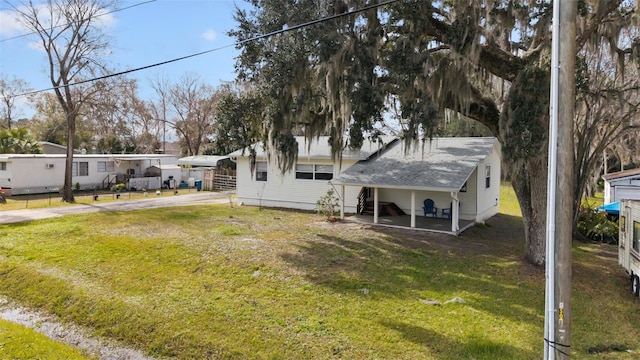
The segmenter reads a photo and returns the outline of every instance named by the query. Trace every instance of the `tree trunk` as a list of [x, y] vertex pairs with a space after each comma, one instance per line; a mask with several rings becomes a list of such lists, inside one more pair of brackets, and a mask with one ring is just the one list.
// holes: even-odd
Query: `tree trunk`
[[512, 185], [519, 202], [521, 209], [523, 218], [525, 234], [525, 257], [532, 264], [541, 266], [545, 263], [546, 245], [546, 207], [547, 185], [547, 156], [546, 152], [541, 155], [516, 164], [512, 164], [511, 179]]
[[[67, 115], [67, 124], [68, 128], [67, 139], [67, 148], [65, 168], [65, 177], [63, 191], [62, 201], [71, 203], [75, 202], [73, 191], [73, 179], [72, 175], [74, 147], [75, 137], [75, 115], [72, 113]], [[79, 172], [79, 166], [78, 169]]]

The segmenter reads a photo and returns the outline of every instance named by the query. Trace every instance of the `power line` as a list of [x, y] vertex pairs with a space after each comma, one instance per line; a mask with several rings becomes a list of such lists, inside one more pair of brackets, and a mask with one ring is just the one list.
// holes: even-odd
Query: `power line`
[[[107, 12], [95, 15], [95, 17], [99, 17], [129, 9], [135, 7], [143, 5], [157, 1], [158, 0], [150, 0], [143, 2], [117, 9]], [[27, 33], [8, 38], [0, 39], [0, 42], [3, 42], [13, 40], [32, 35], [37, 33], [37, 31]], [[8, 4], [15, 10], [17, 10], [17, 8], [7, 0], [3, 0]], [[66, 26], [66, 24], [60, 24], [51, 28], [56, 28]]]
[[370, 10], [397, 2], [402, 0], [389, 0], [376, 4], [372, 4], [361, 8], [322, 18], [289, 27], [285, 29], [278, 30], [264, 34], [258, 35], [247, 39], [223, 46], [184, 56], [144, 66], [102, 76], [81, 81], [71, 84], [37, 90], [15, 95], [13, 97], [25, 96], [38, 93], [87, 83], [127, 74], [184, 60], [217, 51], [234, 46], [238, 46], [250, 42], [289, 32], [328, 21], [347, 16]]

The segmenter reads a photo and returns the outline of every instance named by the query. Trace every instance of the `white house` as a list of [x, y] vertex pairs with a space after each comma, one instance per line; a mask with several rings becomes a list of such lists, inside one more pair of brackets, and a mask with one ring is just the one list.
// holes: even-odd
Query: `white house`
[[[360, 198], [361, 202], [372, 200], [374, 212], [374, 223], [379, 223], [378, 212], [385, 208], [381, 204], [392, 204], [410, 216], [410, 227], [416, 228], [416, 218], [421, 217], [445, 218], [450, 219], [450, 228], [442, 232], [458, 234], [477, 222], [481, 223], [498, 213], [500, 186], [500, 170], [501, 158], [500, 145], [496, 138], [488, 137], [456, 138], [452, 137], [428, 140], [421, 144], [415, 144], [408, 148], [400, 142], [370, 161], [364, 161], [354, 165], [332, 180], [333, 184], [348, 188], [355, 188], [367, 190], [368, 194]], [[431, 200], [434, 208], [424, 209], [426, 200]], [[467, 220], [463, 227], [460, 220]]]
[[[177, 172], [154, 174], [149, 172], [150, 167], [172, 165], [177, 168], [177, 156], [156, 154], [122, 154], [118, 155], [108, 154], [75, 154], [73, 160], [73, 182], [81, 189], [108, 189], [118, 183], [124, 183], [129, 188], [159, 189], [164, 180], [168, 180], [168, 176], [180, 176], [180, 168]], [[0, 154], [0, 187], [10, 189], [13, 195], [32, 193], [56, 192], [63, 187], [66, 155], [62, 154]]]
[[[425, 218], [423, 208], [425, 200], [430, 199], [437, 210], [427, 214], [437, 220], [446, 219], [448, 225], [443, 232], [457, 234], [477, 222], [483, 222], [498, 213], [500, 185], [500, 145], [496, 138], [437, 138], [405, 148], [404, 143], [398, 139], [386, 137], [379, 143], [366, 143], [360, 151], [344, 150], [341, 164], [331, 160], [327, 137], [322, 137], [308, 147], [302, 138], [298, 138], [299, 154], [294, 170], [283, 174], [277, 166], [269, 162], [260, 145], [255, 147], [257, 151], [255, 170], [251, 173], [249, 153], [238, 151], [229, 155], [237, 162], [237, 201], [244, 204], [311, 210], [315, 208], [316, 201], [330, 189], [335, 189], [340, 199], [342, 217], [346, 213], [362, 214], [368, 203], [372, 207], [373, 223], [379, 224], [379, 213], [386, 209], [394, 215], [409, 214], [410, 220], [407, 225], [417, 229], [416, 218]], [[436, 231], [433, 226], [425, 225], [421, 227]]]
[[634, 169], [607, 174], [603, 176], [604, 182], [604, 204], [607, 204], [619, 201], [623, 199], [629, 199], [640, 200], [640, 168]]
[[[261, 142], [252, 146], [256, 150], [255, 169], [251, 171], [249, 150], [238, 150], [228, 155], [236, 164], [236, 180], [237, 202], [241, 204], [258, 206], [292, 208], [306, 210], [315, 210], [318, 199], [327, 193], [328, 189], [336, 189], [329, 181], [346, 169], [352, 166], [359, 161], [366, 160], [395, 140], [391, 137], [382, 137], [378, 142], [365, 142], [361, 149], [356, 151], [345, 149], [342, 153], [342, 162], [338, 163], [332, 160], [327, 136], [322, 136], [308, 144], [303, 137], [295, 137], [298, 144], [298, 158], [293, 170], [283, 174], [273, 158], [269, 160]], [[356, 213], [357, 196], [360, 189], [352, 188], [345, 192], [345, 198], [347, 202], [346, 211]]]

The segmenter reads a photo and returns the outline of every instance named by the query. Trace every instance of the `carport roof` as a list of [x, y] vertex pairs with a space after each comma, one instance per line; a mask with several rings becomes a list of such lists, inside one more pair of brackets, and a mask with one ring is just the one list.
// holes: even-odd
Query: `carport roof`
[[379, 156], [356, 163], [331, 181], [332, 184], [343, 185], [443, 191], [459, 191], [471, 175], [480, 162], [492, 153], [494, 146], [499, 143], [494, 137], [452, 138], [437, 138], [413, 145], [409, 148], [400, 142], [394, 144]]
[[228, 159], [228, 156], [212, 155], [197, 155], [185, 157], [178, 159], [178, 165], [202, 166], [211, 167], [216, 167], [219, 160]]
[[611, 173], [601, 176], [605, 180], [613, 180], [622, 178], [633, 177], [640, 177], [640, 168], [635, 168], [637, 169], [632, 169]]

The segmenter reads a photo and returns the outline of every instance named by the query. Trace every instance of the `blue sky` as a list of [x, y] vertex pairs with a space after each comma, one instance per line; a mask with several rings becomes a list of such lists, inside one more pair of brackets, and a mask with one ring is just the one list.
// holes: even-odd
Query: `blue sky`
[[[223, 48], [207, 54], [127, 75], [138, 80], [141, 98], [148, 99], [153, 95], [150, 85], [151, 81], [161, 76], [172, 82], [178, 81], [181, 76], [188, 73], [200, 76], [203, 82], [216, 86], [222, 82], [235, 80], [234, 59], [238, 52], [233, 45], [234, 39], [227, 37], [226, 33], [236, 25], [233, 19], [235, 5], [248, 6], [241, 0], [234, 1], [224, 0], [158, 0], [110, 14], [105, 20], [104, 31], [109, 38], [113, 55], [109, 61], [111, 68], [116, 72], [148, 65], [212, 49]], [[5, 77], [10, 79], [14, 77], [27, 81], [30, 87], [37, 90], [51, 87], [46, 71], [47, 64], [44, 52], [30, 45], [35, 39], [35, 35], [9, 40], [4, 40], [26, 33], [13, 22], [10, 7], [6, 2], [0, 2], [0, 73]], [[119, 9], [145, 2], [147, 0], [129, 0], [119, 2]], [[23, 105], [23, 115], [29, 115], [30, 110]]]

